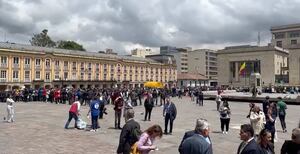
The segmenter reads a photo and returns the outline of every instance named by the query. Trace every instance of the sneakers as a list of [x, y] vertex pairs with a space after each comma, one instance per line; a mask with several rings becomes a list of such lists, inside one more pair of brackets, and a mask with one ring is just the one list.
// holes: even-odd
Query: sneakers
[[222, 134], [225, 134], [224, 130], [223, 132], [222, 130]]
[[95, 132], [97, 130], [91, 129], [90, 132]]
[[225, 133], [226, 134], [228, 134], [227, 130]]

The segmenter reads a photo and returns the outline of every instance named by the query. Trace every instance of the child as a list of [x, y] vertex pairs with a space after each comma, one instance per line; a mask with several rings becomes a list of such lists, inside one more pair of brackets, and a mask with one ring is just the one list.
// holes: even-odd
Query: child
[[14, 122], [14, 107], [13, 106], [14, 100], [10, 99], [12, 98], [7, 98], [6, 102], [7, 100], [7, 122], [12, 123], [10, 122]]

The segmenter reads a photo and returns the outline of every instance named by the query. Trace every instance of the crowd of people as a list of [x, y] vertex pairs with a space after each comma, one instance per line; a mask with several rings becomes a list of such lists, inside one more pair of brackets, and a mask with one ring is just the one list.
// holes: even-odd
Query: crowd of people
[[[204, 105], [203, 101], [204, 99], [202, 89], [190, 89], [186, 90], [182, 89], [145, 89], [141, 88], [133, 89], [69, 89], [65, 88], [59, 89], [49, 89], [41, 88], [37, 90], [31, 90], [25, 89], [21, 91], [15, 91], [8, 95], [6, 100], [7, 104], [7, 122], [14, 122], [14, 112], [13, 103], [17, 101], [40, 101], [54, 103], [61, 103], [70, 104], [69, 115], [64, 128], [68, 130], [70, 122], [74, 119], [74, 127], [80, 129], [86, 128], [86, 124], [80, 120], [80, 112], [81, 106], [86, 105], [90, 107], [87, 115], [91, 120], [91, 127], [90, 131], [95, 132], [101, 127], [98, 121], [106, 113], [106, 109], [105, 105], [110, 104], [114, 105], [115, 129], [122, 129], [117, 150], [117, 154], [130, 154], [139, 153], [146, 154], [154, 150], [158, 150], [154, 143], [158, 139], [165, 135], [172, 135], [173, 123], [177, 115], [176, 105], [171, 101], [170, 97], [178, 96], [179, 100], [184, 95], [188, 96], [200, 106]], [[286, 103], [280, 98], [278, 102], [271, 102], [269, 97], [266, 97], [261, 107], [253, 103], [249, 103], [249, 114], [245, 117], [249, 119], [249, 124], [243, 124], [240, 128], [240, 139], [243, 141], [237, 149], [237, 154], [274, 154], [274, 142], [276, 134], [275, 123], [278, 117], [281, 124], [283, 133], [287, 132], [287, 128], [285, 120], [287, 107]], [[195, 129], [185, 133], [178, 149], [180, 154], [213, 154], [213, 145], [209, 135], [210, 131], [210, 125], [208, 121], [200, 118], [196, 120]], [[153, 107], [158, 106], [163, 106], [164, 128], [156, 124], [143, 131], [141, 130], [138, 122], [134, 120], [134, 107], [140, 105], [144, 105], [145, 111], [144, 121], [151, 121], [151, 115]], [[222, 98], [221, 91], [218, 91], [216, 98], [217, 110], [220, 119], [221, 127], [220, 129], [223, 134], [228, 134], [231, 115], [231, 108], [226, 98]], [[292, 139], [284, 143], [281, 149], [281, 153], [286, 154], [300, 153], [300, 123], [298, 128], [293, 129], [292, 134]], [[123, 116], [125, 120], [125, 124], [121, 128], [121, 117]]]

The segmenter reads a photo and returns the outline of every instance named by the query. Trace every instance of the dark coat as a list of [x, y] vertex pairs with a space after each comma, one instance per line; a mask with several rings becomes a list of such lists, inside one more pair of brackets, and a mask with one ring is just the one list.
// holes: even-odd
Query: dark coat
[[281, 150], [281, 154], [299, 154], [300, 152], [300, 145], [290, 140], [286, 140], [282, 146]]
[[182, 146], [182, 150], [181, 154], [212, 154], [212, 146], [206, 141], [204, 137], [197, 134], [194, 134], [194, 135], [188, 138], [184, 141]]
[[[170, 115], [172, 120], [174, 120], [175, 119], [177, 115], [177, 111], [176, 107], [174, 103], [170, 102], [171, 103], [170, 106], [170, 111], [171, 115]], [[167, 102], [164, 106], [163, 112], [164, 116], [166, 113], [166, 111], [168, 106]]]
[[237, 154], [261, 154], [261, 150], [260, 148], [254, 139], [252, 139], [246, 146], [245, 148], [244, 146], [244, 150], [243, 148], [241, 152], [240, 152], [242, 144], [242, 143], [239, 145]]
[[181, 142], [178, 149], [179, 153], [182, 153], [182, 145], [185, 140], [190, 137], [194, 135], [195, 133], [195, 131], [193, 130], [186, 132], [185, 133]]
[[260, 154], [268, 154], [268, 149], [271, 149], [269, 150], [273, 153], [271, 154], [275, 154], [274, 149], [274, 145], [272, 143], [268, 143], [266, 148], [261, 146], [260, 145], [261, 151], [262, 153]]
[[133, 120], [129, 120], [123, 127], [120, 136], [119, 144], [118, 146], [117, 153], [130, 154], [131, 146], [137, 141], [141, 131], [140, 130], [140, 126], [136, 121], [132, 119]]

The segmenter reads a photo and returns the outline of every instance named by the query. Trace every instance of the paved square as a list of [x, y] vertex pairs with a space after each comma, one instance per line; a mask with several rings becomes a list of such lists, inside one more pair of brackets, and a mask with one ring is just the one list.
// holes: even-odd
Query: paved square
[[[121, 131], [113, 129], [114, 123], [114, 113], [112, 105], [108, 105], [108, 114], [103, 119], [99, 121], [101, 128], [99, 132], [92, 132], [81, 130], [71, 129], [65, 130], [64, 125], [68, 117], [69, 105], [59, 104], [53, 104], [37, 102], [29, 103], [15, 103], [15, 123], [10, 123], [0, 122], [0, 153], [91, 153], [106, 153], [111, 154], [116, 153], [119, 137]], [[183, 136], [185, 131], [193, 129], [197, 118], [205, 118], [212, 124], [212, 131], [210, 135], [213, 143], [213, 150], [215, 154], [229, 154], [236, 153], [238, 146], [240, 142], [239, 137], [239, 126], [245, 123], [249, 123], [249, 119], [245, 118], [248, 113], [248, 103], [233, 102], [229, 102], [232, 112], [229, 134], [225, 135], [220, 133], [220, 124], [219, 116], [216, 110], [216, 103], [208, 100], [204, 102], [204, 107], [197, 106], [193, 101], [193, 104], [187, 96], [182, 99], [172, 98], [172, 101], [176, 104], [178, 112], [177, 118], [174, 122], [174, 126], [173, 135], [164, 135], [156, 144], [160, 150], [152, 152], [159, 154], [171, 154], [178, 153], [178, 146]], [[278, 140], [275, 144], [276, 153], [280, 153], [281, 146], [286, 139], [290, 139], [291, 134], [291, 130], [297, 126], [299, 121], [300, 106], [296, 106], [288, 105], [287, 115], [286, 119], [288, 131], [287, 133], [277, 132], [278, 136]], [[144, 115], [140, 114], [145, 111], [143, 106], [135, 107], [136, 115], [136, 119], [140, 124], [143, 131], [152, 124], [160, 124], [164, 130], [164, 126], [161, 107], [154, 107], [151, 120], [146, 122], [142, 121]], [[6, 113], [6, 103], [0, 103], [0, 115], [2, 119]], [[81, 112], [83, 116], [82, 118], [90, 124], [90, 120], [85, 117], [89, 109], [83, 105]], [[279, 118], [276, 125], [278, 130], [281, 130]], [[71, 127], [75, 124], [73, 120], [70, 125]], [[125, 123], [122, 118], [122, 125]]]

